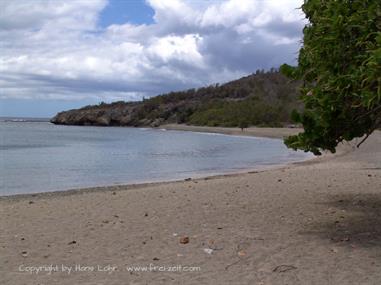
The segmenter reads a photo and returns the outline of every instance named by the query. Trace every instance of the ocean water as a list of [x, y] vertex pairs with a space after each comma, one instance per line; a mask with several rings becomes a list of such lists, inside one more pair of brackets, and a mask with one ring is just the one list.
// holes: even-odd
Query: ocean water
[[0, 195], [7, 195], [53, 191], [95, 186], [123, 184], [182, 179], [220, 173], [225, 173], [303, 160], [311, 156], [302, 152], [297, 152], [287, 149], [281, 140], [249, 137], [179, 131], [169, 131], [154, 129], [110, 127], [59, 126], [44, 122], [0, 122]]

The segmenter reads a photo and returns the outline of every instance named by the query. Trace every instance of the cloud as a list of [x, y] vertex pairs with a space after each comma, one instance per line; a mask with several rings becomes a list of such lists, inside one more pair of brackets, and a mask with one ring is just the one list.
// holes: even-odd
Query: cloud
[[301, 33], [304, 23], [303, 16], [297, 8], [302, 4], [302, 0], [288, 1], [233, 0], [217, 1], [167, 0], [146, 0], [155, 12], [153, 24], [135, 25], [128, 23], [101, 28], [96, 24], [101, 12], [107, 4], [107, 0], [39, 1], [24, 1], [2, 0], [2, 7], [0, 14], [0, 98], [51, 99], [81, 100], [85, 98], [108, 101], [117, 100], [136, 100], [144, 96], [149, 96], [171, 91], [231, 80], [252, 72], [259, 68], [276, 67], [285, 62], [294, 63], [300, 45]]
[[69, 29], [76, 30], [90, 30], [95, 28], [98, 14], [107, 4], [106, 0], [96, 0], [92, 1], [88, 0], [64, 1], [44, 0], [22, 1], [2, 0], [1, 4], [2, 8], [0, 14], [0, 29], [5, 30], [12, 31], [16, 30], [33, 31], [37, 29], [49, 30], [51, 27], [53, 31]]

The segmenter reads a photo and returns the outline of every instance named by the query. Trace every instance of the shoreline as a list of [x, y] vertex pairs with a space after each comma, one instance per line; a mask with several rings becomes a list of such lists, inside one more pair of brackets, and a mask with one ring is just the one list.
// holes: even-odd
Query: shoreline
[[[0, 200], [13, 200], [46, 197], [50, 197], [72, 195], [87, 193], [94, 191], [113, 191], [122, 188], [128, 190], [170, 183], [177, 183], [189, 180], [189, 179], [194, 181], [201, 180], [217, 179], [222, 177], [228, 177], [250, 173], [268, 171], [284, 168], [311, 162], [317, 159], [320, 159], [327, 154], [324, 154], [320, 157], [314, 156], [298, 161], [277, 164], [263, 165], [252, 168], [246, 168], [234, 171], [219, 172], [213, 173], [200, 173], [192, 175], [187, 178], [160, 179], [156, 181], [147, 181], [128, 183], [124, 183], [112, 185], [103, 185], [84, 187], [72, 188], [66, 189], [32, 193], [25, 193], [6, 195], [0, 195]], [[179, 124], [169, 124], [150, 129], [157, 130], [182, 131], [227, 135], [230, 136], [244, 136], [264, 138], [275, 139], [282, 139], [284, 136], [293, 135], [303, 130], [299, 128], [262, 128], [254, 127], [246, 128], [243, 132], [238, 128], [212, 127], [194, 126]]]
[[117, 191], [122, 189], [126, 191], [149, 187], [171, 184], [175, 184], [190, 181], [201, 181], [233, 177], [247, 174], [258, 173], [282, 169], [305, 164], [318, 163], [318, 161], [312, 162], [320, 157], [312, 157], [304, 160], [286, 163], [284, 164], [278, 164], [263, 166], [256, 168], [250, 168], [234, 171], [235, 172], [229, 171], [212, 174], [200, 174], [196, 176], [190, 176], [187, 178], [179, 179], [175, 178], [173, 179], [166, 179], [154, 181], [149, 181], [132, 183], [109, 185], [103, 185], [87, 187], [74, 188], [70, 188], [66, 190], [57, 190], [44, 192], [28, 193], [5, 195], [0, 196], [0, 201], [5, 200], [20, 200], [34, 198], [52, 198], [70, 195], [77, 195], [95, 192], [104, 192]]

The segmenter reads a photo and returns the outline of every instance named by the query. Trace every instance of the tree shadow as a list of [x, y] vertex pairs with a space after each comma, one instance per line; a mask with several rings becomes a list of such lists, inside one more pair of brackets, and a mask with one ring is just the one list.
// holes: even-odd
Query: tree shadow
[[325, 239], [328, 239], [332, 242], [341, 245], [364, 247], [381, 247], [381, 194], [360, 193], [356, 194], [336, 195], [331, 197], [331, 202], [323, 204], [328, 205], [328, 211], [324, 215], [323, 219], [309, 226], [311, 231], [316, 233]]

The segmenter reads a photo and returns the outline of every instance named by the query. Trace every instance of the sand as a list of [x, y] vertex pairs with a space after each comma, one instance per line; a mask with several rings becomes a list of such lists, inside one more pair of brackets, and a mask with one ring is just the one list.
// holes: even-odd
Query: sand
[[[276, 169], [193, 180], [132, 186], [111, 187], [51, 194], [17, 196], [0, 199], [0, 284], [221, 284], [381, 284], [381, 132], [375, 132], [358, 150], [351, 144], [344, 145], [338, 155], [329, 155], [311, 161], [290, 165]], [[50, 274], [45, 267], [38, 274], [25, 271], [52, 264], [54, 271]], [[130, 266], [141, 266], [146, 272], [131, 272]], [[272, 135], [282, 137], [284, 131], [274, 129]], [[62, 269], [72, 268], [70, 274]]]
[[231, 135], [255, 136], [259, 137], [278, 138], [282, 138], [287, 136], [297, 134], [303, 130], [299, 128], [264, 128], [252, 127], [246, 128], [242, 130], [238, 128], [213, 127], [201, 126], [193, 126], [182, 124], [167, 124], [159, 127], [160, 129], [175, 130], [189, 131], [200, 132], [219, 133]]

